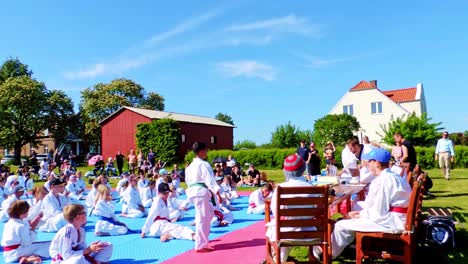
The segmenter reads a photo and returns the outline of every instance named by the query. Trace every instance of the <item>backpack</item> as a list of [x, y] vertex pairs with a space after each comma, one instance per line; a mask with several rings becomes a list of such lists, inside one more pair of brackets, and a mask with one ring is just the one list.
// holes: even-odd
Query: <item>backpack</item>
[[448, 217], [444, 216], [430, 216], [422, 222], [423, 226], [422, 235], [423, 242], [431, 246], [445, 250], [449, 251], [455, 249], [455, 225], [452, 220]]

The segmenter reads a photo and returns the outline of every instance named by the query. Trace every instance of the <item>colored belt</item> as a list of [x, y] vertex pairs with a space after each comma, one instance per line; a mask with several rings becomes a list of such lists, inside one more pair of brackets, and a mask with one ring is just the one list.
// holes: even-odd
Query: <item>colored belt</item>
[[[189, 186], [190, 187], [198, 186], [203, 187], [208, 189], [207, 185], [204, 183], [194, 183]], [[213, 206], [216, 206], [216, 203], [215, 198], [213, 193], [211, 191], [211, 198], [210, 200]]]
[[57, 256], [53, 258], [52, 257], [52, 261], [62, 261], [63, 259], [61, 255], [59, 254], [57, 254]]
[[169, 219], [165, 217], [163, 217], [157, 216], [154, 221], [155, 222], [159, 220], [164, 220], [169, 221]]
[[214, 210], [214, 215], [218, 218], [216, 219], [220, 222], [224, 220], [224, 214], [221, 212], [217, 210]]
[[250, 203], [249, 205], [250, 207], [255, 208], [256, 206], [256, 204], [254, 203]]
[[17, 245], [4, 246], [3, 249], [5, 252], [10, 251], [17, 249], [20, 245], [21, 244], [15, 244]]
[[406, 214], [407, 213], [407, 209], [409, 208], [399, 207], [390, 207], [390, 212], [393, 212]]
[[99, 216], [99, 220], [107, 221], [108, 222], [115, 225], [120, 226], [125, 226], [125, 224], [121, 222], [117, 221], [113, 218], [109, 217]]

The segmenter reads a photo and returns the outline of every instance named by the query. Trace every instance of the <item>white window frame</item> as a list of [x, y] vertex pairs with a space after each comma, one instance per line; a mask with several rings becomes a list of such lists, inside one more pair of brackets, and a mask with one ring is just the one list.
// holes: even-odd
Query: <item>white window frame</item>
[[382, 101], [377, 101], [379, 102], [371, 102], [371, 114], [375, 115], [376, 114], [382, 114], [383, 112], [383, 108]]
[[354, 109], [353, 104], [349, 104], [351, 105], [343, 105], [343, 113], [351, 115], [354, 115]]

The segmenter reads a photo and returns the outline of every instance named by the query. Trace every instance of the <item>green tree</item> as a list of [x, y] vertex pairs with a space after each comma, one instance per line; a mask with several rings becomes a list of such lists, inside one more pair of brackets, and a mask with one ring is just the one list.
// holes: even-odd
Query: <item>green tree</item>
[[153, 110], [164, 111], [164, 98], [156, 93], [149, 93], [146, 95], [143, 87], [131, 80], [122, 78], [113, 80], [109, 83], [99, 83], [82, 91], [81, 95], [80, 110], [84, 128], [83, 136], [89, 143], [100, 144], [101, 132], [99, 122], [123, 106], [136, 107]]
[[432, 120], [427, 117], [426, 113], [422, 114], [421, 117], [416, 116], [414, 113], [408, 116], [399, 117], [395, 119], [392, 118], [388, 125], [380, 125], [383, 132], [382, 134], [379, 133], [385, 143], [392, 145], [394, 145], [394, 141], [393, 136], [396, 132], [400, 132], [404, 137], [406, 139], [412, 142], [413, 145], [418, 146], [430, 146], [435, 145], [440, 135], [438, 131], [442, 130], [441, 123], [428, 123]]
[[163, 118], [165, 119], [154, 120], [150, 123], [145, 123], [137, 125], [137, 131], [136, 135], [137, 145], [145, 154], [151, 149], [155, 152], [156, 156], [168, 163], [174, 162], [178, 160], [178, 151], [180, 144], [181, 133], [176, 121], [170, 118]]
[[28, 69], [28, 65], [22, 63], [17, 59], [11, 59], [11, 58], [6, 61], [3, 64], [0, 69], [0, 84], [1, 84], [7, 80], [8, 78], [12, 78], [16, 77], [25, 76], [31, 77], [33, 73], [32, 71]]
[[[19, 62], [15, 61], [16, 67], [11, 67], [11, 61], [7, 61], [8, 67], [13, 73], [9, 74], [4, 71], [5, 67], [2, 66], [2, 76], [10, 76], [0, 84], [0, 128], [0, 146], [7, 148], [13, 148], [15, 151], [15, 160], [19, 164], [22, 145], [23, 146], [29, 143], [33, 145], [37, 144], [37, 136], [46, 129], [60, 136], [64, 128], [62, 126], [66, 121], [69, 115], [73, 114], [73, 102], [63, 92], [55, 91], [49, 91], [43, 83], [31, 78], [27, 65], [18, 64]], [[16, 74], [22, 72], [26, 74]]]
[[301, 140], [304, 135], [305, 132], [301, 131], [300, 129], [288, 122], [287, 124], [283, 125], [277, 126], [274, 132], [272, 132], [271, 143], [272, 146], [278, 148], [289, 148], [297, 146]]
[[255, 149], [257, 146], [255, 142], [250, 140], [243, 140], [241, 141], [237, 141], [234, 146], [234, 150], [247, 149]]
[[333, 141], [335, 145], [344, 145], [347, 140], [353, 135], [353, 131], [357, 131], [360, 127], [360, 124], [354, 116], [346, 114], [339, 114], [337, 115], [329, 114], [315, 121], [314, 126], [314, 132], [313, 137], [315, 143], [321, 146], [325, 146], [327, 141]]
[[232, 120], [231, 116], [227, 115], [229, 114], [224, 113], [224, 114], [220, 112], [221, 113], [219, 113], [215, 116], [215, 120], [216, 119], [223, 122], [233, 125], [234, 125], [234, 121]]

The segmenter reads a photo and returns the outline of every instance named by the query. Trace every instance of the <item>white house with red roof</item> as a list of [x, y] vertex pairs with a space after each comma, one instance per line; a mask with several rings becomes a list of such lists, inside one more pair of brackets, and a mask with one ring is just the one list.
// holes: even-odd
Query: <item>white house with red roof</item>
[[426, 104], [422, 82], [413, 87], [384, 91], [378, 88], [376, 79], [368, 82], [363, 80], [349, 90], [329, 112], [329, 114], [340, 114], [345, 113], [355, 116], [361, 125], [361, 129], [357, 133], [361, 140], [363, 135], [367, 135], [370, 140], [374, 140], [380, 142], [382, 137], [378, 134], [384, 134], [380, 125], [386, 125], [390, 122], [392, 118], [407, 116], [414, 112], [418, 116], [426, 112]]

